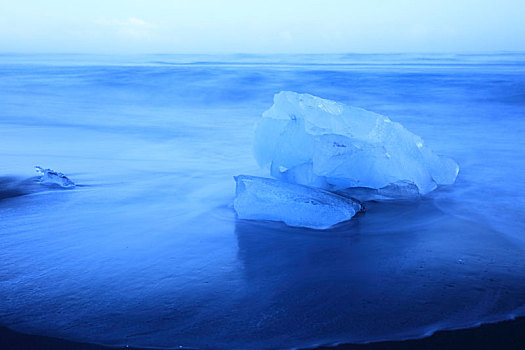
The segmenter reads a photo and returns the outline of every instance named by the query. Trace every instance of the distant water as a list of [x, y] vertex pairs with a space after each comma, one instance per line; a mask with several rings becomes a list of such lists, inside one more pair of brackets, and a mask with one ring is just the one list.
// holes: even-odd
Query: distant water
[[[0, 55], [0, 324], [19, 331], [103, 344], [160, 347], [284, 348], [422, 337], [440, 329], [463, 328], [525, 315], [525, 54], [510, 53], [479, 55], [422, 55], [172, 56]], [[385, 114], [422, 137], [435, 152], [454, 158], [461, 167], [456, 185], [441, 188], [416, 203], [369, 203], [366, 213], [327, 232], [290, 228], [278, 223], [238, 221], [232, 208], [235, 174], [265, 175], [254, 162], [251, 146], [254, 121], [272, 104], [272, 95], [282, 90], [305, 92]], [[80, 186], [73, 190], [46, 190], [32, 184], [34, 164], [67, 173]]]

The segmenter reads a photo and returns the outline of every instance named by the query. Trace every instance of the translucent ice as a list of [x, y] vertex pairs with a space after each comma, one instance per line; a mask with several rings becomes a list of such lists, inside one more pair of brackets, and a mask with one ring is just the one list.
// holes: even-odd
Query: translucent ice
[[377, 189], [382, 189], [384, 195], [396, 197], [398, 191], [400, 196], [425, 194], [433, 190], [440, 184], [453, 184], [460, 168], [453, 160], [436, 155], [426, 146], [421, 138], [405, 129], [401, 124], [391, 121], [388, 117], [365, 110], [310, 95], [291, 92], [280, 92], [274, 96], [274, 105], [266, 111], [256, 125], [254, 148], [256, 159], [260, 165], [269, 167], [273, 177], [289, 182], [318, 187], [334, 191], [355, 187]]
[[350, 219], [362, 209], [359, 203], [348, 198], [317, 188], [283, 182], [273, 179], [244, 175], [235, 176], [236, 184], [236, 197], [234, 201], [234, 207], [240, 219], [266, 220], [282, 221], [291, 226], [307, 227], [318, 229], [324, 229], [336, 224]]
[[378, 189], [363, 187], [352, 187], [337, 191], [335, 192], [346, 197], [350, 197], [363, 202], [372, 200], [379, 201], [387, 201], [391, 200], [402, 201], [408, 201], [415, 200], [420, 198], [420, 194], [417, 186], [410, 182], [400, 181]]
[[50, 185], [57, 185], [64, 188], [70, 188], [75, 187], [75, 184], [67, 177], [63, 174], [59, 172], [54, 171], [50, 169], [45, 169], [39, 166], [35, 166], [36, 171], [40, 176], [39, 180], [41, 184]]

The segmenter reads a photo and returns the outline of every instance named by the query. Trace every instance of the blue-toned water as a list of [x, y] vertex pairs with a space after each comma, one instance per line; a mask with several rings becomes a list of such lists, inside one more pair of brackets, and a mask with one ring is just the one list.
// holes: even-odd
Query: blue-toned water
[[[170, 56], [0, 55], [0, 324], [19, 331], [103, 344], [154, 347], [285, 348], [423, 337], [437, 330], [467, 327], [525, 315], [525, 53], [480, 55], [424, 55]], [[454, 158], [461, 166], [456, 185], [441, 188], [415, 203], [372, 203], [352, 221], [327, 231], [290, 228], [278, 223], [238, 221], [232, 208], [235, 174], [266, 175], [254, 162], [251, 147], [254, 121], [272, 104], [273, 95], [282, 90], [305, 92], [385, 114], [420, 136], [437, 153]], [[34, 164], [64, 172], [80, 186], [72, 190], [50, 190], [33, 183]]]

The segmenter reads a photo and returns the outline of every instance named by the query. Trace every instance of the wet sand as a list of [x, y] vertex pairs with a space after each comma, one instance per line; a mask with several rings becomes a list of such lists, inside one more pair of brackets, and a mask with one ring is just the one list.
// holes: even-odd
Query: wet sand
[[[317, 347], [318, 350], [403, 350], [419, 349], [433, 350], [475, 349], [479, 350], [488, 349], [525, 349], [525, 318], [518, 319], [494, 324], [487, 324], [475, 328], [450, 331], [439, 331], [429, 337], [419, 339], [403, 341], [392, 341], [367, 344], [345, 344], [334, 347]], [[65, 340], [43, 336], [22, 334], [0, 326], [0, 349], [7, 350], [101, 350], [120, 349], [90, 344], [73, 342]], [[122, 349], [140, 350], [139, 348], [123, 347]]]

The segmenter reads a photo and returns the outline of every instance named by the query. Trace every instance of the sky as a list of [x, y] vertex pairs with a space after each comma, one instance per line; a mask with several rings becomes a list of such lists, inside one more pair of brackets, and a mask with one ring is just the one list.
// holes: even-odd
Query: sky
[[0, 52], [91, 53], [326, 53], [449, 52], [525, 51], [525, 0], [351, 0], [242, 0], [104, 0], [81, 1], [77, 0], [0, 0]]

